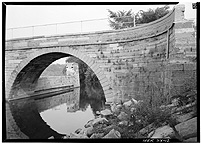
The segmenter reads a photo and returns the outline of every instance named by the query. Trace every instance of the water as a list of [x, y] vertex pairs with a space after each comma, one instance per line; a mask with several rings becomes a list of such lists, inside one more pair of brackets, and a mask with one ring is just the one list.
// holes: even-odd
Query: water
[[89, 97], [84, 88], [75, 88], [74, 91], [54, 96], [41, 99], [26, 99], [13, 101], [10, 105], [13, 116], [15, 120], [21, 131], [25, 133], [29, 138], [34, 139], [45, 139], [51, 136], [59, 138], [64, 135], [73, 132], [79, 128], [84, 128], [84, 125], [90, 120], [94, 118], [97, 110], [102, 110], [104, 106], [104, 102], [101, 98], [93, 97]]

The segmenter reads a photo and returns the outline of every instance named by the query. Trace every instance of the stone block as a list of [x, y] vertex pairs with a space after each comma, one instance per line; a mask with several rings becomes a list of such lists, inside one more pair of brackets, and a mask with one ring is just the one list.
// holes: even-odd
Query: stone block
[[197, 135], [197, 117], [196, 117], [194, 118], [193, 118], [187, 121], [180, 123], [175, 126], [176, 130], [179, 132], [180, 136], [182, 136], [183, 139], [187, 139], [192, 137], [196, 137]]
[[192, 118], [194, 113], [195, 112], [191, 112], [183, 115], [176, 116], [176, 121], [180, 123], [184, 122]]
[[196, 70], [197, 69], [197, 65], [195, 63], [193, 64], [184, 64], [184, 70]]
[[187, 142], [189, 143], [192, 142], [190, 143], [195, 142], [193, 143], [197, 142], [198, 142], [197, 139], [197, 137], [194, 137], [187, 139], [182, 142]]
[[174, 131], [171, 127], [167, 126], [162, 126], [164, 127], [157, 128], [154, 133], [151, 137], [152, 138], [169, 138], [174, 137]]
[[184, 68], [183, 64], [168, 64], [166, 67], [167, 70], [172, 70], [170, 71], [177, 70], [183, 70]]

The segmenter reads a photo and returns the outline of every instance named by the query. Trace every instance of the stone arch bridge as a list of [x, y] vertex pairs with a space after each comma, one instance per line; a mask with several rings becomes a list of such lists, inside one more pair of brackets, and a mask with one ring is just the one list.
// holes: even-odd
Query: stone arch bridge
[[99, 32], [82, 34], [64, 35], [60, 35], [45, 37], [46, 36], [6, 40], [5, 49], [5, 87], [6, 109], [6, 121], [7, 131], [14, 129], [19, 137], [24, 139], [28, 138], [18, 127], [12, 115], [9, 105], [9, 100], [23, 96], [27, 97], [36, 87], [38, 78], [47, 66], [57, 59], [68, 56], [73, 56], [78, 58], [87, 64], [94, 72], [98, 78], [104, 91], [105, 97], [107, 102], [117, 102], [128, 99], [131, 97], [137, 98], [141, 98], [148, 95], [161, 95], [166, 96], [166, 94], [170, 93], [174, 96], [175, 89], [180, 90], [180, 88], [187, 78], [196, 77], [196, 31], [193, 21], [184, 19], [184, 5], [179, 5], [164, 17], [153, 22], [132, 28], [120, 30]]
[[[169, 73], [169, 71], [176, 67], [176, 69], [189, 69], [189, 65], [185, 66], [183, 64], [184, 61], [189, 61], [186, 59], [188, 52], [192, 56], [195, 51], [195, 39], [192, 35], [195, 31], [193, 27], [193, 22], [185, 20], [183, 16], [183, 6], [178, 6], [164, 17], [153, 22], [136, 27], [121, 30], [109, 31], [81, 34], [63, 35], [34, 37], [28, 38], [6, 40], [5, 57], [5, 76], [6, 86], [5, 88], [7, 100], [18, 97], [29, 95], [31, 91], [33, 91], [41, 74], [49, 64], [62, 57], [71, 56], [77, 57], [89, 66], [97, 76], [104, 91], [105, 97], [107, 102], [116, 102], [133, 97], [139, 97], [149, 92], [150, 84], [153, 85], [164, 93], [168, 91], [168, 89], [172, 83]], [[176, 65], [174, 64], [179, 61]]]

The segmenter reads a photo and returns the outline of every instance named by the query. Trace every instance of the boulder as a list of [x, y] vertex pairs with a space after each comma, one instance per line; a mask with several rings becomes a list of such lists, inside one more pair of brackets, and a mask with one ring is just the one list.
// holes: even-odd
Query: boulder
[[160, 127], [156, 129], [154, 133], [151, 137], [152, 138], [170, 138], [174, 137], [175, 134], [174, 131], [170, 126], [166, 125], [167, 126]]
[[89, 138], [93, 133], [93, 127], [89, 127], [85, 129], [85, 133]]
[[82, 134], [70, 133], [70, 138], [83, 138], [81, 139], [85, 138], [88, 138], [86, 135]]
[[70, 137], [70, 135], [67, 135], [62, 138], [64, 139], [69, 139]]
[[130, 99], [129, 101], [123, 103], [123, 106], [126, 108], [130, 108], [133, 103]]
[[74, 132], [77, 134], [79, 134], [82, 130], [83, 129], [79, 128]]
[[184, 122], [177, 124], [175, 127], [178, 132], [183, 139], [187, 139], [192, 137], [196, 137], [197, 135], [197, 117], [193, 118]]
[[128, 115], [124, 112], [121, 112], [117, 117], [119, 120], [124, 121], [122, 120], [127, 120], [128, 119]]
[[150, 132], [147, 137], [150, 138], [154, 135], [155, 131], [156, 130], [154, 130]]
[[121, 112], [122, 106], [120, 103], [119, 105], [113, 104], [111, 107], [111, 111], [115, 114], [117, 115]]
[[108, 134], [103, 137], [104, 138], [110, 138], [108, 139], [113, 138], [121, 138], [121, 134], [117, 131], [118, 130], [112, 129]]
[[140, 134], [142, 135], [146, 135], [147, 133], [147, 135], [152, 131], [155, 129], [154, 124], [152, 123], [148, 125], [139, 131]]
[[104, 135], [104, 133], [93, 133], [95, 134], [91, 134], [93, 135], [89, 138], [93, 139], [98, 138], [102, 138]]
[[112, 115], [112, 114], [111, 110], [107, 109], [103, 110], [100, 112], [101, 115], [106, 116]]
[[197, 137], [193, 137], [188, 139], [187, 139], [182, 142], [198, 142], [197, 139]]
[[192, 112], [182, 115], [180, 115], [176, 116], [176, 121], [180, 123], [183, 122], [184, 122], [192, 118], [194, 114], [194, 112]]
[[[133, 104], [138, 104], [139, 101], [135, 100], [133, 97], [131, 100]], [[141, 102], [141, 101], [140, 100], [140, 102]]]
[[83, 126], [86, 128], [93, 126], [93, 121], [95, 120], [90, 120], [87, 122], [88, 123]]
[[54, 139], [54, 136], [52, 136], [47, 139]]
[[107, 122], [109, 121], [105, 118], [97, 118], [92, 121], [92, 126], [94, 126], [96, 124], [102, 124]]
[[98, 111], [96, 111], [96, 114], [98, 115], [102, 114]]
[[120, 126], [128, 126], [129, 122], [125, 120], [120, 122], [117, 124]]

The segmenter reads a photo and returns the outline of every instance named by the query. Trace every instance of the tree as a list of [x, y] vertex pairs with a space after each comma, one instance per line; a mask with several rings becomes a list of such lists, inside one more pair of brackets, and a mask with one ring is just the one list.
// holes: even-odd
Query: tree
[[134, 25], [133, 21], [134, 19], [133, 15], [132, 10], [127, 11], [129, 12], [123, 10], [123, 11], [114, 12], [110, 10], [108, 10], [109, 14], [109, 19], [110, 17], [109, 21], [110, 27], [116, 30], [119, 29], [127, 28], [129, 27], [133, 27]]
[[[126, 11], [120, 11], [114, 12], [110, 10], [108, 10], [109, 14], [109, 23], [110, 27], [116, 30], [118, 29], [122, 29], [132, 27], [134, 26], [134, 13], [133, 15], [132, 10]], [[168, 13], [169, 13], [169, 6], [165, 5], [167, 6], [161, 7], [159, 7], [154, 10], [152, 9], [150, 9], [147, 11], [140, 10], [135, 16], [135, 22], [136, 26], [138, 24], [148, 23], [156, 20], [164, 16]]]
[[154, 21], [164, 16], [169, 13], [169, 9], [170, 7], [166, 5], [167, 6], [161, 7], [159, 9], [159, 7], [154, 10], [152, 9], [150, 9], [147, 11], [140, 10], [136, 15], [136, 24], [140, 24], [147, 23]]

